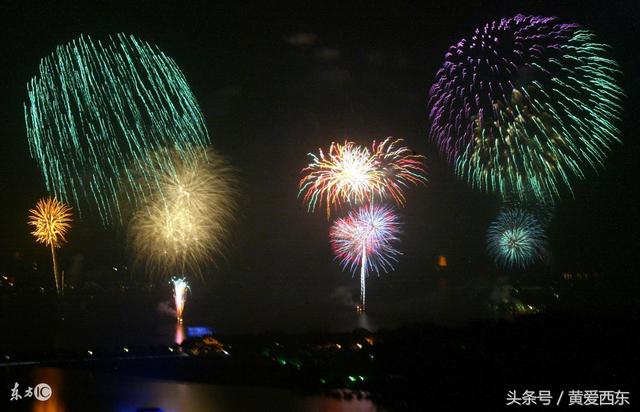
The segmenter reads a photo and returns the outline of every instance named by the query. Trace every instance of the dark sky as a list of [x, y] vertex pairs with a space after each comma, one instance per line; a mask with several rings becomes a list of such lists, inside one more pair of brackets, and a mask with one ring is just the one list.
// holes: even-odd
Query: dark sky
[[[349, 6], [312, 5], [293, 8], [273, 8], [201, 3], [161, 5], [156, 2], [94, 6], [3, 3], [0, 110], [1, 118], [0, 204], [2, 220], [0, 236], [0, 269], [17, 250], [34, 259], [47, 259], [46, 249], [34, 246], [25, 222], [28, 210], [45, 191], [36, 162], [29, 157], [22, 108], [26, 95], [26, 83], [36, 72], [40, 58], [82, 33], [97, 37], [119, 32], [130, 33], [158, 46], [181, 66], [201, 106], [214, 143], [241, 171], [245, 194], [228, 259], [211, 272], [211, 288], [257, 312], [266, 311], [274, 318], [303, 308], [310, 313], [324, 311], [357, 297], [356, 282], [333, 261], [327, 240], [329, 224], [321, 213], [308, 214], [296, 196], [300, 169], [306, 164], [306, 153], [347, 137], [363, 144], [390, 135], [404, 138], [412, 148], [428, 157], [429, 185], [409, 190], [408, 206], [400, 212], [405, 224], [401, 249], [404, 254], [394, 273], [371, 282], [371, 311], [404, 313], [408, 311], [438, 313], [455, 318], [469, 316], [463, 307], [468, 296], [482, 295], [500, 275], [484, 254], [484, 233], [500, 204], [494, 197], [474, 191], [458, 180], [427, 138], [426, 95], [448, 47], [487, 21], [520, 13], [556, 16], [585, 25], [612, 46], [612, 53], [624, 71], [623, 86], [627, 94], [622, 130], [623, 145], [615, 147], [603, 171], [575, 184], [575, 198], [566, 197], [557, 209], [549, 231], [553, 261], [551, 271], [572, 270], [602, 271], [621, 289], [637, 284], [638, 238], [637, 182], [639, 177], [636, 111], [640, 97], [638, 42], [640, 38], [640, 3], [636, 1], [472, 1], [421, 2], [415, 7], [390, 2], [377, 7], [362, 1]], [[87, 268], [127, 258], [120, 234], [89, 221], [76, 224], [63, 260], [82, 253]], [[445, 310], [439, 304], [442, 275], [433, 269], [436, 255], [446, 254], [459, 279], [451, 282], [455, 299]]]

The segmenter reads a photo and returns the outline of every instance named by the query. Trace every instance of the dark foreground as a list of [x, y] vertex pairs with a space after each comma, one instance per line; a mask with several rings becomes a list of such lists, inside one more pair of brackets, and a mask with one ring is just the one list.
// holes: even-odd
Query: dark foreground
[[[89, 353], [77, 349], [7, 354], [0, 369], [2, 373], [4, 410], [17, 410], [18, 402], [9, 402], [14, 382], [27, 382], [34, 372], [65, 370], [65, 379], [54, 380], [53, 389], [65, 392], [73, 407], [69, 409], [28, 409], [26, 402], [21, 403], [23, 410], [82, 410], [83, 401], [109, 404], [106, 410], [136, 410], [140, 405], [111, 405], [106, 399], [117, 399], [124, 383], [136, 377], [159, 379], [165, 382], [194, 382], [226, 386], [197, 386], [197, 390], [212, 396], [201, 398], [208, 407], [194, 401], [175, 410], [266, 410], [251, 403], [237, 404], [213, 393], [234, 393], [233, 399], [260, 398], [266, 389], [293, 391], [294, 395], [283, 396], [281, 392], [270, 393], [267, 397], [278, 410], [380, 410], [400, 411], [433, 409], [460, 410], [536, 409], [548, 402], [553, 409], [579, 409], [578, 396], [585, 404], [593, 390], [599, 391], [605, 403], [614, 394], [614, 406], [600, 406], [608, 410], [635, 410], [640, 392], [640, 336], [637, 323], [633, 318], [621, 319], [541, 314], [517, 318], [512, 321], [484, 321], [453, 329], [422, 325], [374, 333], [361, 329], [347, 334], [312, 334], [298, 335], [272, 334], [187, 338], [182, 344], [121, 347], [97, 347]], [[506, 407], [509, 391], [516, 391], [518, 400], [527, 391], [532, 391], [536, 405]], [[85, 389], [74, 391], [68, 387], [72, 384]], [[57, 369], [37, 369], [50, 366]], [[168, 386], [166, 390], [181, 390]], [[91, 410], [101, 410], [94, 404]], [[214, 398], [222, 402], [216, 406]]]

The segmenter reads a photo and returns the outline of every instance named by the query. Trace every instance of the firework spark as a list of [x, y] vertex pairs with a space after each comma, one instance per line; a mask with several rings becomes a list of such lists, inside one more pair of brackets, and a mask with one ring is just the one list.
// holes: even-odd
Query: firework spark
[[35, 209], [30, 209], [30, 214], [28, 224], [34, 226], [34, 231], [30, 233], [35, 237], [36, 242], [44, 244], [50, 247], [52, 255], [54, 282], [58, 293], [64, 292], [64, 278], [59, 282], [58, 270], [55, 249], [61, 247], [66, 241], [66, 235], [71, 226], [72, 219], [71, 208], [67, 205], [54, 198], [40, 199], [37, 203]]
[[177, 319], [178, 323], [183, 323], [183, 317], [184, 307], [186, 302], [187, 296], [187, 292], [190, 291], [190, 287], [185, 277], [172, 277], [170, 282], [173, 287], [174, 299]]
[[570, 191], [572, 178], [584, 179], [586, 167], [596, 170], [602, 167], [612, 144], [619, 142], [619, 123], [623, 93], [619, 85], [620, 70], [617, 63], [610, 58], [609, 46], [598, 42], [593, 33], [575, 24], [562, 24], [554, 17], [517, 16], [489, 23], [469, 37], [451, 46], [429, 94], [431, 136], [438, 144], [442, 152], [455, 166], [456, 173], [476, 188], [499, 193], [504, 196], [532, 192], [542, 203], [558, 198], [563, 187]]
[[[40, 62], [38, 75], [34, 76], [28, 84], [28, 96], [24, 106], [27, 134], [31, 155], [38, 160], [48, 191], [64, 202], [74, 205], [80, 216], [94, 211], [105, 225], [124, 222], [123, 206], [137, 207], [142, 201], [137, 191], [131, 190], [122, 195], [122, 191], [131, 187], [122, 185], [130, 180], [131, 176], [121, 177], [121, 172], [134, 163], [143, 164], [145, 154], [160, 147], [177, 147], [187, 156], [194, 155], [193, 148], [210, 144], [204, 118], [183, 74], [174, 61], [155, 47], [134, 37], [120, 34], [103, 41], [95, 41], [85, 35], [59, 47]], [[155, 176], [149, 175], [146, 179], [153, 180]]]
[[361, 296], [361, 311], [364, 312], [365, 307], [366, 277], [372, 268], [378, 274], [381, 270], [386, 273], [393, 269], [393, 264], [400, 253], [393, 247], [399, 240], [399, 220], [397, 214], [389, 207], [385, 206], [381, 207], [371, 204], [350, 212], [347, 216], [336, 221], [330, 231], [330, 238], [333, 250], [343, 269], [348, 269], [354, 273], [360, 266]]
[[375, 160], [376, 168], [379, 172], [380, 179], [376, 180], [377, 186], [373, 193], [378, 193], [381, 198], [388, 196], [394, 199], [398, 205], [404, 206], [405, 202], [404, 189], [411, 184], [417, 185], [426, 183], [424, 163], [424, 156], [418, 155], [407, 147], [402, 145], [404, 139], [396, 139], [389, 137], [378, 144], [374, 141], [372, 147], [372, 155]]
[[423, 156], [417, 155], [402, 144], [403, 140], [389, 137], [380, 143], [374, 142], [371, 149], [346, 140], [343, 144], [332, 142], [327, 153], [320, 149], [318, 156], [310, 152], [311, 162], [303, 171], [304, 175], [299, 184], [299, 193], [311, 212], [321, 205], [325, 205], [327, 217], [331, 215], [331, 208], [338, 208], [344, 203], [355, 205], [369, 201], [376, 197], [382, 199], [391, 197], [400, 205], [404, 204], [404, 188], [410, 184], [426, 183], [424, 175]]
[[158, 175], [157, 183], [145, 188], [146, 178], [139, 187], [148, 191], [145, 195], [146, 202], [133, 216], [129, 225], [129, 239], [138, 262], [144, 263], [150, 273], [158, 277], [165, 277], [171, 273], [184, 272], [188, 269], [197, 275], [201, 275], [202, 265], [211, 261], [222, 252], [229, 233], [229, 225], [233, 222], [237, 200], [237, 182], [234, 171], [218, 153], [211, 149], [202, 149], [198, 152], [186, 158], [178, 150], [155, 152], [144, 168], [143, 175]]
[[539, 221], [531, 214], [521, 209], [511, 209], [502, 212], [489, 228], [487, 236], [487, 250], [497, 265], [510, 269], [517, 267], [525, 269], [544, 256], [546, 249], [546, 236], [543, 228]]

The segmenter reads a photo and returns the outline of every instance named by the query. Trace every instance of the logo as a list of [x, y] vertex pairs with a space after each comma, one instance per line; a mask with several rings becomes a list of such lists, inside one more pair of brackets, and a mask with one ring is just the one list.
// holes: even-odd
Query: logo
[[52, 394], [52, 390], [50, 386], [48, 384], [44, 383], [39, 383], [41, 384], [36, 385], [33, 391], [34, 395], [35, 398], [40, 401], [45, 401], [49, 399], [50, 398]]

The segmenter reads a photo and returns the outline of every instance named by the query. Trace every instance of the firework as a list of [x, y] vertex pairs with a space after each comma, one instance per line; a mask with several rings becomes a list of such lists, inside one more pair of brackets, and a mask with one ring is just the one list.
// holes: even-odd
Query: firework
[[319, 150], [319, 155], [309, 154], [312, 160], [309, 166], [302, 170], [307, 173], [300, 182], [300, 194], [304, 193], [303, 200], [308, 206], [309, 210], [313, 211], [320, 204], [325, 204], [328, 217], [332, 206], [338, 207], [342, 202], [358, 203], [370, 196], [373, 186], [373, 181], [378, 178], [374, 160], [366, 147], [360, 146], [346, 140], [344, 144], [332, 142], [326, 156], [322, 149]]
[[[144, 264], [149, 273], [161, 278], [176, 272], [186, 273], [187, 268], [197, 275], [201, 275], [202, 265], [213, 260], [221, 254], [228, 236], [230, 223], [234, 220], [237, 181], [233, 170], [219, 154], [211, 149], [203, 149], [188, 157], [176, 150], [155, 152], [149, 156], [142, 171], [131, 173], [143, 176], [142, 183], [137, 186], [144, 192], [145, 203], [133, 214], [128, 230], [130, 242], [137, 262]], [[158, 176], [152, 185], [145, 186], [148, 182], [144, 176]]]
[[385, 206], [381, 207], [370, 204], [348, 213], [347, 217], [338, 219], [330, 230], [330, 238], [333, 250], [342, 267], [355, 273], [360, 267], [361, 295], [360, 309], [364, 313], [365, 305], [365, 293], [366, 277], [371, 269], [377, 273], [381, 271], [387, 272], [393, 269], [393, 264], [400, 253], [394, 248], [394, 244], [398, 242], [399, 228], [400, 224], [396, 213], [389, 207]]
[[502, 212], [490, 226], [487, 236], [487, 249], [497, 265], [510, 269], [518, 267], [524, 269], [543, 257], [546, 250], [546, 237], [542, 225], [532, 214], [520, 209], [510, 209]]
[[[39, 73], [30, 80], [24, 110], [30, 153], [39, 163], [48, 191], [63, 201], [74, 205], [81, 216], [88, 210], [95, 211], [105, 225], [124, 221], [123, 206], [137, 207], [141, 201], [137, 191], [131, 190], [122, 195], [122, 182], [127, 183], [131, 176], [120, 176], [132, 163], [142, 164], [145, 154], [160, 147], [175, 147], [187, 156], [192, 155], [195, 147], [208, 145], [209, 139], [203, 116], [184, 76], [174, 61], [155, 47], [134, 37], [120, 34], [103, 41], [96, 41], [85, 35], [57, 48], [40, 62]], [[153, 180], [155, 176], [149, 175], [147, 179]]]
[[324, 205], [329, 218], [332, 207], [338, 208], [344, 203], [355, 205], [369, 201], [376, 197], [382, 199], [392, 197], [399, 205], [403, 205], [405, 200], [403, 191], [406, 186], [425, 182], [423, 160], [423, 156], [416, 155], [406, 147], [401, 145], [403, 140], [389, 137], [380, 143], [374, 142], [371, 149], [346, 140], [343, 144], [332, 142], [327, 153], [320, 149], [318, 155], [310, 153], [311, 162], [303, 171], [304, 175], [299, 184], [299, 193], [311, 212], [320, 205]]
[[457, 174], [475, 187], [505, 195], [516, 195], [530, 191], [541, 201], [558, 198], [563, 187], [570, 191], [572, 178], [585, 178], [585, 168], [597, 170], [602, 167], [611, 145], [619, 141], [618, 121], [620, 117], [623, 92], [618, 83], [620, 72], [617, 63], [610, 58], [609, 47], [599, 42], [593, 33], [575, 24], [564, 24], [552, 17], [518, 16], [488, 23], [469, 37], [450, 47], [429, 96], [430, 135], [438, 144], [443, 154], [454, 164]]
[[380, 143], [373, 142], [372, 149], [372, 155], [375, 160], [376, 168], [379, 172], [379, 179], [376, 180], [376, 187], [373, 193], [378, 193], [381, 198], [389, 197], [393, 198], [398, 205], [404, 206], [405, 202], [404, 189], [411, 184], [416, 185], [426, 183], [424, 164], [424, 156], [418, 155], [407, 147], [402, 145], [403, 140], [389, 137]]
[[183, 323], [183, 317], [184, 307], [186, 302], [187, 296], [187, 292], [190, 291], [190, 287], [185, 277], [172, 277], [170, 282], [173, 287], [174, 299], [177, 319], [178, 323]]
[[72, 218], [70, 207], [54, 198], [40, 199], [37, 203], [35, 209], [30, 209], [30, 214], [28, 224], [34, 226], [34, 231], [30, 233], [35, 237], [36, 242], [44, 244], [50, 247], [52, 255], [54, 282], [58, 293], [64, 293], [64, 277], [59, 283], [58, 276], [58, 270], [55, 249], [61, 247], [66, 241], [66, 235], [71, 226]]

